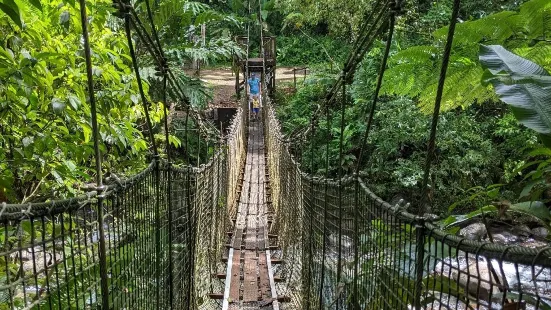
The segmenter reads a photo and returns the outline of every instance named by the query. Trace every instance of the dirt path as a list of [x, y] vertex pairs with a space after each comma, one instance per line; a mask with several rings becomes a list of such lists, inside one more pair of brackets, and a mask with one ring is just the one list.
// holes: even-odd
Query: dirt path
[[[233, 106], [236, 104], [235, 87], [235, 76], [231, 70], [232, 69], [219, 68], [221, 69], [205, 69], [200, 71], [200, 79], [206, 82], [213, 90], [213, 98], [212, 105], [221, 106]], [[292, 68], [288, 67], [276, 68], [276, 80], [280, 81], [288, 80], [292, 81], [294, 77]], [[303, 79], [304, 71], [297, 71], [297, 80]]]

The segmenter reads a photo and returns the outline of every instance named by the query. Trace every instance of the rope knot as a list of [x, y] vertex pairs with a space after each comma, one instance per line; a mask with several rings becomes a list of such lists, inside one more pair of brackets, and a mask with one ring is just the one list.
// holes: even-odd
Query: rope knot
[[126, 16], [130, 14], [131, 6], [129, 1], [127, 0], [113, 0], [113, 6], [117, 11], [114, 15], [120, 18], [124, 18]]
[[158, 71], [154, 74], [157, 76], [162, 77], [166, 76], [169, 70], [168, 62], [165, 57], [161, 57], [160, 59], [160, 63], [155, 66], [155, 70]]
[[391, 0], [389, 3], [390, 10], [391, 10], [394, 15], [401, 15], [405, 12], [402, 7], [403, 3], [403, 0]]
[[8, 203], [4, 202], [2, 203], [2, 207], [0, 211], [0, 218], [2, 217], [7, 208], [7, 204]]

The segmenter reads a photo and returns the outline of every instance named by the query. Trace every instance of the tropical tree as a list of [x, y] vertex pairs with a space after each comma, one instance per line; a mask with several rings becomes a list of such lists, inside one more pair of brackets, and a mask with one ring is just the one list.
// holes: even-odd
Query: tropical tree
[[[94, 155], [86, 79], [86, 69], [81, 41], [82, 32], [78, 4], [59, 0], [30, 1], [32, 5], [19, 5], [4, 1], [0, 15], [0, 152], [0, 200], [29, 202], [54, 196], [61, 197], [76, 194], [96, 173], [91, 164]], [[131, 173], [144, 167], [148, 144], [142, 132], [144, 125], [144, 114], [129, 56], [126, 38], [123, 33], [110, 25], [116, 25], [110, 0], [87, 1], [90, 18], [90, 40], [93, 52], [92, 57], [100, 132], [100, 144], [106, 171], [121, 174]], [[150, 113], [155, 124], [161, 120], [162, 106], [153, 102]]]
[[[497, 99], [491, 89], [481, 83], [482, 74], [484, 70], [478, 60], [478, 54], [479, 44], [499, 44], [511, 49], [520, 55], [536, 61], [546, 68], [551, 68], [551, 47], [548, 41], [551, 28], [551, 2], [544, 0], [532, 0], [521, 5], [518, 11], [504, 11], [486, 16], [476, 20], [462, 22], [457, 25], [451, 59], [448, 71], [442, 106], [442, 110], [449, 110], [461, 107], [465, 108], [474, 103], [481, 103]], [[389, 60], [389, 68], [386, 72], [382, 90], [385, 94], [400, 95], [418, 98], [418, 104], [422, 111], [428, 112], [432, 111], [439, 77], [434, 73], [440, 65], [443, 46], [446, 40], [447, 27], [443, 27], [433, 32], [433, 39], [431, 44], [417, 45], [405, 48], [398, 48]]]

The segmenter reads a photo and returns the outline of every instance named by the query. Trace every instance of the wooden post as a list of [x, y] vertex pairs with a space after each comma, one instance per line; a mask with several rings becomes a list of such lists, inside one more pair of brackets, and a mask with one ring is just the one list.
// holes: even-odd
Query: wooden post
[[[235, 77], [235, 86], [236, 96], [239, 101], [240, 97], [240, 67], [241, 66], [237, 65], [237, 69]], [[233, 70], [232, 71], [233, 73]]]

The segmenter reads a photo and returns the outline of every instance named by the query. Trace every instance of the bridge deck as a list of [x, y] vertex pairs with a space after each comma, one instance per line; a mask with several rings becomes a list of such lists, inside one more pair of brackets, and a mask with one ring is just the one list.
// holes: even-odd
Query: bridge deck
[[266, 202], [266, 185], [267, 181], [265, 175], [266, 169], [264, 147], [264, 135], [261, 120], [250, 124], [249, 129], [248, 146], [244, 177], [235, 228], [231, 245], [226, 278], [226, 287], [224, 298], [223, 309], [279, 309], [271, 265], [268, 237], [268, 210]]

